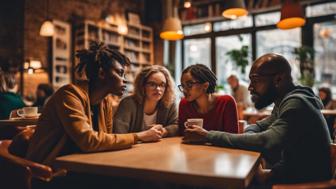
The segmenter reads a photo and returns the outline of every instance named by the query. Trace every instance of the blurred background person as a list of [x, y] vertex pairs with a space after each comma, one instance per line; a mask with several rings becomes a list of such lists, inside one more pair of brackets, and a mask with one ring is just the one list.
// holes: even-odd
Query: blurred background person
[[[326, 87], [322, 87], [320, 88], [319, 89], [319, 96], [322, 101], [323, 105], [324, 105], [324, 109], [326, 109], [331, 110], [336, 109], [336, 101], [332, 99], [332, 92], [330, 88]], [[335, 119], [336, 117], [333, 115], [324, 115], [325, 118], [327, 122], [329, 131], [332, 139], [334, 140], [335, 138], [334, 131]]]
[[18, 68], [10, 64], [9, 60], [3, 59], [5, 58], [0, 58], [0, 119], [8, 119], [12, 110], [18, 109], [24, 107], [25, 105], [22, 98], [19, 94], [15, 93], [17, 92], [17, 83], [15, 77], [16, 72], [17, 74]]
[[54, 91], [53, 87], [50, 84], [44, 83], [40, 84], [39, 84], [36, 91], [36, 100], [33, 106], [36, 106], [40, 108], [38, 109], [42, 108], [49, 98], [54, 92]]
[[239, 119], [243, 119], [243, 111], [250, 106], [251, 106], [251, 103], [249, 93], [247, 87], [241, 84], [240, 85], [239, 78], [235, 75], [230, 75], [227, 79], [227, 81], [230, 86], [231, 90], [231, 94], [234, 98], [237, 104], [237, 108], [239, 117]]

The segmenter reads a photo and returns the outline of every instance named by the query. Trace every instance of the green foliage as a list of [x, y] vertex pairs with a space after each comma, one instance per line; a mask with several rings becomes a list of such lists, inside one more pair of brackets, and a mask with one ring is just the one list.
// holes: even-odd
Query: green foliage
[[302, 46], [294, 49], [293, 54], [295, 55], [297, 60], [299, 60], [300, 64], [300, 72], [301, 74], [300, 81], [302, 85], [313, 87], [315, 79], [314, 60], [315, 52], [313, 48], [311, 47], [306, 46]]
[[[235, 62], [237, 66], [241, 68], [241, 72], [244, 73], [245, 73], [245, 69], [248, 64], [248, 46], [244, 45], [239, 49], [234, 49], [228, 52], [225, 54], [229, 56], [231, 60]], [[240, 36], [239, 35], [239, 40], [242, 41], [242, 37]]]

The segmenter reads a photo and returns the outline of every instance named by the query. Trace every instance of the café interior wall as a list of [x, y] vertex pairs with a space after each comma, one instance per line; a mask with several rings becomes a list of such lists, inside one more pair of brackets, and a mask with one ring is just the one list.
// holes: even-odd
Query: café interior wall
[[[23, 94], [26, 96], [33, 96], [35, 95], [34, 91], [39, 83], [47, 83], [51, 79], [47, 76], [50, 71], [50, 64], [48, 60], [50, 57], [50, 38], [39, 36], [39, 31], [42, 24], [46, 17], [46, 0], [25, 0], [24, 23], [24, 38], [23, 42], [24, 50], [24, 60], [33, 59], [41, 60], [45, 72], [31, 75], [24, 74], [24, 83]], [[86, 19], [94, 21], [98, 21], [102, 19], [101, 15], [103, 10], [107, 10], [111, 14], [117, 12], [125, 15], [126, 10], [131, 10], [141, 12], [143, 6], [142, 1], [122, 0], [56, 0], [58, 1], [49, 0], [49, 15], [50, 19], [55, 19], [73, 24], [77, 19]], [[74, 52], [70, 54], [73, 56]]]

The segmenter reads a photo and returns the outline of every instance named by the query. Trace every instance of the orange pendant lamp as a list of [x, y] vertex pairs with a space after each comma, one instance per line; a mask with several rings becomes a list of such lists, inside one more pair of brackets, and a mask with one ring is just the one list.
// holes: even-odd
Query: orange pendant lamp
[[248, 13], [248, 12], [245, 6], [244, 0], [226, 0], [224, 4], [223, 3], [224, 8], [224, 12], [223, 10], [222, 14], [225, 18], [234, 19], [235, 19], [242, 16], [246, 16]]
[[179, 40], [184, 38], [184, 35], [182, 29], [182, 25], [180, 19], [178, 18], [177, 9], [175, 5], [178, 1], [170, 0], [172, 1], [167, 0], [166, 3], [166, 19], [164, 22], [164, 24], [162, 30], [160, 34], [160, 37], [165, 40], [176, 41], [174, 40]]
[[298, 0], [285, 0], [282, 6], [281, 11], [281, 18], [279, 22], [277, 23], [277, 27], [280, 29], [284, 29], [284, 30], [288, 29], [292, 29], [298, 27], [302, 27], [305, 23], [306, 22], [302, 12], [302, 8]]

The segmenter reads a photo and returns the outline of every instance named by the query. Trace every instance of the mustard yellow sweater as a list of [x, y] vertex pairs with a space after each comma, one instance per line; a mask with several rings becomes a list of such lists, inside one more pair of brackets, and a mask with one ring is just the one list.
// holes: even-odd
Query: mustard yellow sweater
[[113, 120], [112, 107], [112, 100], [110, 96], [108, 96], [101, 101], [99, 105], [98, 123], [99, 127], [99, 132], [93, 130], [92, 124], [90, 102], [88, 92], [88, 86], [86, 82], [84, 83], [67, 85], [59, 89], [50, 99], [45, 106], [39, 119], [35, 133], [30, 142], [26, 157], [31, 160], [46, 164], [51, 165], [57, 156], [64, 155], [76, 152], [95, 152], [130, 148], [135, 141], [134, 134], [112, 134], [112, 124]]

